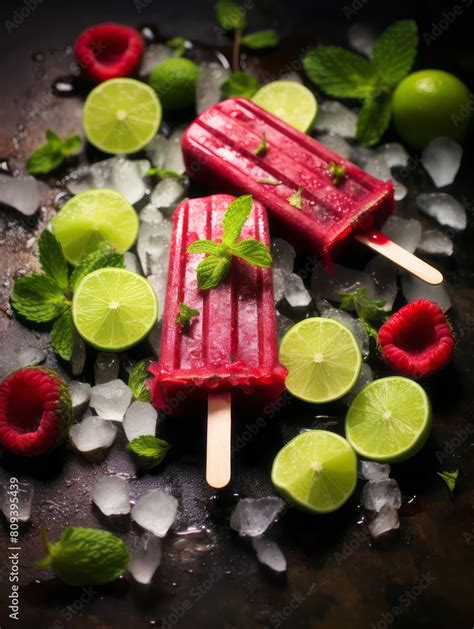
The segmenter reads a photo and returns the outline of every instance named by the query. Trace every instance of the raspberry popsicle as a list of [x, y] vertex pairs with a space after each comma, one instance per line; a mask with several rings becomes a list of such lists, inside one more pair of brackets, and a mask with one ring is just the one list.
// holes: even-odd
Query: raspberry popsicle
[[249, 193], [262, 202], [277, 220], [284, 224], [288, 236], [307, 249], [314, 250], [328, 263], [341, 246], [347, 242], [351, 236], [430, 283], [436, 284], [442, 281], [442, 275], [437, 270], [392, 242], [376, 230], [393, 211], [394, 203], [392, 183], [378, 180], [307, 135], [295, 129], [247, 99], [231, 98], [215, 105], [202, 112], [188, 128], [183, 138], [182, 145], [188, 175], [202, 183], [225, 186], [226, 191]]
[[[214, 487], [226, 486], [230, 478], [230, 396], [236, 402], [256, 409], [277, 399], [284, 389], [286, 370], [278, 361], [278, 349], [271, 269], [253, 266], [237, 257], [232, 257], [229, 272], [224, 281], [210, 291], [198, 289], [197, 267], [205, 255], [187, 252], [189, 245], [197, 240], [221, 242], [223, 234], [223, 217], [234, 197], [227, 195], [215, 195], [205, 198], [186, 200], [175, 210], [159, 361], [149, 367], [154, 379], [151, 384], [152, 400], [155, 406], [171, 413], [187, 409], [195, 413], [198, 401], [208, 400], [208, 430], [207, 481]], [[269, 236], [266, 211], [260, 203], [255, 201], [240, 234], [241, 239], [251, 238], [269, 245]], [[186, 327], [175, 322], [182, 303], [193, 310], [195, 315]]]

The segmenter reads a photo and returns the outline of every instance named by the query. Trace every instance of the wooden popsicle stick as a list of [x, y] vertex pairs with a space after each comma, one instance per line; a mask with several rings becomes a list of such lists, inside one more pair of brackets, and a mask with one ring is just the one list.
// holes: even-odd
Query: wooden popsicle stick
[[218, 489], [225, 487], [230, 482], [231, 474], [231, 392], [224, 392], [222, 393], [209, 393], [208, 398], [207, 448], [206, 469], [206, 481], [212, 487]]
[[398, 265], [429, 284], [436, 285], [443, 283], [443, 276], [440, 271], [406, 250], [391, 240], [383, 234], [376, 232], [355, 234], [355, 239]]

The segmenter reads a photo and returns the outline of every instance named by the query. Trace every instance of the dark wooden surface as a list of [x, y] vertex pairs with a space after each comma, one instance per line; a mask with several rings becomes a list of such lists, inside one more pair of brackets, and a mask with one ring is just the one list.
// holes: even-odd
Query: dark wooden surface
[[[474, 532], [472, 444], [474, 440], [472, 357], [474, 340], [473, 239], [473, 151], [468, 142], [461, 172], [451, 190], [468, 209], [468, 230], [455, 236], [454, 257], [435, 261], [446, 275], [453, 303], [451, 316], [457, 339], [455, 360], [447, 370], [423, 383], [433, 401], [434, 427], [426, 447], [411, 461], [392, 468], [404, 495], [400, 533], [384, 544], [372, 544], [366, 533], [358, 505], [360, 486], [346, 507], [332, 515], [317, 518], [289, 509], [270, 534], [280, 544], [288, 559], [288, 577], [276, 580], [258, 565], [250, 547], [229, 530], [229, 514], [238, 496], [263, 496], [273, 492], [269, 479], [270, 466], [278, 448], [301, 429], [312, 425], [315, 414], [329, 414], [339, 419], [334, 429], [341, 433], [345, 408], [335, 404], [321, 410], [290, 400], [277, 416], [255, 432], [255, 417], [237, 417], [234, 440], [239, 446], [234, 456], [232, 487], [217, 497], [203, 482], [204, 423], [201, 417], [164, 421], [160, 432], [176, 446], [167, 463], [155, 473], [134, 478], [135, 469], [120, 438], [105, 461], [91, 465], [66, 446], [44, 460], [24, 461], [4, 454], [0, 462], [0, 481], [13, 475], [36, 484], [32, 522], [21, 530], [20, 595], [20, 622], [8, 620], [7, 600], [10, 586], [3, 570], [0, 576], [0, 627], [177, 627], [236, 628], [259, 627], [340, 628], [473, 627], [474, 617], [472, 586]], [[2, 2], [1, 45], [0, 154], [15, 168], [41, 142], [46, 127], [68, 134], [80, 130], [81, 98], [54, 98], [49, 87], [56, 76], [70, 72], [70, 47], [79, 31], [92, 23], [112, 20], [133, 25], [156, 23], [163, 40], [176, 34], [229, 53], [228, 41], [217, 33], [210, 2], [119, 1], [39, 2], [21, 2]], [[169, 488], [181, 503], [176, 531], [191, 525], [207, 525], [217, 538], [215, 550], [201, 555], [192, 548], [184, 552], [173, 534], [165, 541], [165, 557], [151, 587], [142, 588], [126, 577], [107, 587], [77, 590], [30, 566], [42, 554], [39, 527], [47, 526], [54, 541], [67, 524], [109, 528], [119, 534], [132, 548], [141, 533], [128, 521], [110, 524], [90, 504], [90, 489], [96, 478], [107, 472], [130, 473], [132, 499], [153, 487]], [[253, 69], [276, 76], [282, 67], [296, 61], [309, 44], [317, 42], [345, 44], [347, 27], [359, 20], [380, 28], [401, 17], [416, 17], [422, 33], [418, 67], [444, 67], [462, 77], [473, 88], [474, 56], [471, 29], [474, 8], [461, 1], [462, 14], [451, 23], [442, 13], [452, 11], [453, 4], [405, 2], [265, 2], [251, 3], [250, 21], [253, 28], [276, 26], [284, 39], [275, 53], [249, 58]], [[26, 220], [10, 210], [1, 211], [0, 290], [1, 378], [11, 370], [19, 350], [27, 345], [46, 347], [47, 334], [23, 327], [10, 316], [8, 302], [12, 277], [21, 269], [33, 269], [36, 263], [29, 239], [42, 228], [53, 210], [49, 208]], [[459, 467], [460, 473], [454, 502], [436, 471]], [[426, 176], [415, 170], [408, 183], [412, 191], [432, 189]], [[448, 25], [429, 46], [423, 36], [444, 19]], [[0, 531], [1, 565], [6, 566], [7, 527], [3, 519]], [[416, 215], [412, 193], [401, 205], [402, 215]], [[347, 254], [348, 265], [362, 264], [365, 255], [357, 249]], [[47, 364], [70, 376], [49, 351]], [[371, 360], [379, 376], [387, 372], [377, 361]], [[7, 27], [15, 18], [15, 11], [21, 11], [17, 27]], [[85, 375], [91, 377], [92, 354]], [[34, 61], [37, 52], [44, 54], [44, 61]], [[347, 15], [347, 7], [357, 10], [355, 15]]]

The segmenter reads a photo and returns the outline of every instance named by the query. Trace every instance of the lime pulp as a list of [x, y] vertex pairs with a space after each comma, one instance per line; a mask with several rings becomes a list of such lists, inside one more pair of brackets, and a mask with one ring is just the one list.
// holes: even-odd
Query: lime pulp
[[308, 131], [312, 126], [316, 117], [317, 111], [317, 102], [313, 93], [306, 87], [294, 81], [281, 80], [269, 83], [259, 89], [252, 99], [255, 103], [290, 125], [303, 132]]

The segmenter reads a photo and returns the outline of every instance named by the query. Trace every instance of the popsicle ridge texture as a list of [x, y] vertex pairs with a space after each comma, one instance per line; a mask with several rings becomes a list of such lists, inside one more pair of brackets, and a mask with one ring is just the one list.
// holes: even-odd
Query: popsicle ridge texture
[[[378, 180], [307, 135], [293, 128], [247, 99], [232, 98], [212, 106], [200, 114], [185, 132], [182, 143], [187, 172], [195, 180], [236, 193], [250, 193], [284, 224], [286, 235], [327, 261], [332, 257], [336, 249], [348, 239], [355, 229], [369, 229], [380, 226], [393, 210], [394, 204], [392, 183]], [[345, 167], [346, 175], [340, 185], [334, 185], [327, 165], [332, 162]], [[301, 188], [301, 208], [296, 207], [287, 200]], [[256, 156], [255, 151], [265, 134], [267, 150]], [[279, 184], [265, 182], [277, 179]]]
[[[233, 396], [256, 407], [277, 399], [284, 389], [286, 370], [279, 362], [275, 312], [271, 269], [255, 267], [234, 257], [227, 278], [215, 289], [204, 291], [198, 290], [196, 269], [204, 254], [187, 254], [187, 247], [197, 239], [222, 240], [222, 218], [234, 197], [227, 195], [214, 195], [209, 197], [183, 201], [174, 213], [174, 223], [169, 262], [168, 281], [159, 358], [159, 362], [151, 365], [150, 371], [155, 377], [150, 383], [153, 404], [158, 408], [171, 412], [185, 408], [190, 401], [205, 400], [209, 392], [232, 391]], [[241, 238], [254, 238], [269, 245], [269, 236], [266, 211], [260, 203], [255, 202], [241, 233]], [[200, 312], [185, 331], [175, 323], [181, 302]]]

